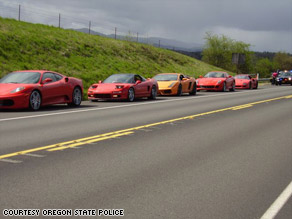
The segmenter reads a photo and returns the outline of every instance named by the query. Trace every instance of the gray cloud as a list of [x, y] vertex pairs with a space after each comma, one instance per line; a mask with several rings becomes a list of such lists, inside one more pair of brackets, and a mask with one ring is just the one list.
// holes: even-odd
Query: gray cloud
[[[142, 35], [166, 37], [188, 42], [200, 43], [204, 43], [203, 37], [206, 31], [210, 31], [220, 34], [224, 34], [236, 40], [241, 40], [253, 45], [252, 50], [281, 51], [286, 51], [292, 53], [292, 0], [227, 0], [21, 0], [0, 0], [0, 5], [16, 5], [20, 3], [24, 8], [28, 8], [41, 14], [47, 12], [51, 15], [61, 13], [66, 25], [79, 26], [86, 25], [90, 19], [94, 27], [108, 33], [112, 32], [115, 26], [118, 30], [125, 33], [129, 30], [134, 32], [138, 32]], [[48, 17], [47, 20], [53, 20]], [[37, 20], [37, 13], [35, 16]]]

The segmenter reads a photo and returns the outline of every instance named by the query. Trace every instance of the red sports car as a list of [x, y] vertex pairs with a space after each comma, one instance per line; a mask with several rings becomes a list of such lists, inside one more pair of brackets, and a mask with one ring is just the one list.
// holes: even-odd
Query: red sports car
[[139, 75], [135, 74], [114, 74], [105, 79], [102, 83], [101, 81], [97, 84], [92, 84], [88, 90], [88, 99], [94, 101], [101, 99], [127, 99], [128, 101], [132, 101], [136, 98], [148, 97], [150, 99], [156, 99], [158, 89], [158, 85], [155, 79], [146, 79]]
[[71, 77], [67, 77], [59, 73], [45, 70], [27, 70], [23, 71], [18, 71], [10, 73], [3, 77], [0, 81], [0, 108], [3, 109], [30, 108], [33, 110], [38, 110], [42, 106], [46, 105], [55, 104], [66, 103], [71, 106], [79, 106], [82, 100], [83, 86], [82, 81], [79, 79]]
[[258, 82], [257, 78], [250, 76], [252, 75], [244, 74], [239, 74], [234, 77], [235, 79], [236, 89], [257, 89], [258, 87]]
[[231, 76], [227, 74], [229, 73], [223, 72], [209, 72], [203, 77], [201, 76], [196, 80], [197, 84], [197, 91], [203, 90], [220, 91], [226, 91], [227, 89], [230, 91], [234, 91], [235, 89], [235, 79]]

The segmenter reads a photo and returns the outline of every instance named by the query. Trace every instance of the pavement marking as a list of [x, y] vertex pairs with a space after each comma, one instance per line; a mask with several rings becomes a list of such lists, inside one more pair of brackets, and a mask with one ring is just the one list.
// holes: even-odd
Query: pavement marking
[[22, 155], [34, 157], [38, 157], [41, 158], [46, 156], [44, 155], [34, 154], [30, 153], [25, 153], [27, 154], [22, 154]]
[[288, 200], [292, 195], [292, 180], [290, 183], [284, 190], [280, 195], [274, 202], [270, 207], [264, 214], [261, 218], [262, 219], [273, 219], [278, 213]]
[[111, 132], [97, 135], [83, 138], [64, 142], [59, 143], [46, 146], [39, 147], [26, 150], [7, 154], [0, 155], [0, 159], [4, 159], [15, 156], [27, 154], [33, 152], [46, 150], [51, 152], [52, 151], [65, 150], [63, 149], [78, 147], [78, 146], [97, 142], [109, 139], [113, 139], [119, 137], [133, 134], [137, 130], [141, 130], [165, 124], [171, 124], [175, 122], [180, 121], [191, 119], [194, 119], [201, 116], [213, 114], [229, 110], [235, 110], [246, 109], [247, 107], [251, 107], [257, 104], [266, 103], [277, 100], [282, 100], [292, 98], [292, 94], [287, 96], [285, 96], [264, 100], [250, 103], [241, 105], [224, 108], [188, 116], [172, 119], [154, 123], [139, 126]]
[[21, 163], [22, 161], [15, 160], [9, 159], [0, 159], [0, 161], [11, 163]]
[[67, 145], [65, 146], [61, 146], [46, 150], [51, 152], [53, 151], [62, 150], [66, 149], [71, 148], [82, 145], [95, 143], [101, 141], [105, 140], [110, 139], [116, 138], [122, 136], [129, 135], [135, 132], [125, 132], [125, 133], [110, 135], [105, 137], [101, 137], [94, 139], [81, 142]]
[[[265, 90], [249, 90], [238, 92], [228, 92], [220, 94], [211, 95], [205, 96], [196, 96], [184, 98], [180, 98], [170, 99], [166, 100], [154, 101], [139, 103], [135, 103], [122, 105], [105, 107], [99, 108], [93, 108], [80, 110], [64, 111], [66, 112], [49, 113], [36, 115], [26, 116], [8, 118], [0, 119], [0, 122], [24, 119], [34, 118], [52, 116], [57, 115], [68, 114], [84, 112], [92, 111], [96, 111], [112, 109], [130, 107], [152, 104], [156, 104], [168, 102], [179, 101], [183, 101], [193, 99], [205, 98], [217, 96], [233, 95], [242, 94], [248, 92], [255, 92], [266, 91], [267, 89], [263, 89]], [[268, 91], [270, 89], [274, 89], [272, 88], [268, 88]]]

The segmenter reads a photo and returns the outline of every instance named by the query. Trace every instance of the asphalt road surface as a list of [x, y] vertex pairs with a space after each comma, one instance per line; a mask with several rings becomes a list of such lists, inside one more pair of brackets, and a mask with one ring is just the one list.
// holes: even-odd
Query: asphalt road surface
[[139, 100], [132, 103], [111, 101], [93, 103], [84, 101], [80, 108], [69, 108], [64, 105], [59, 105], [46, 107], [37, 112], [27, 111], [0, 111], [0, 218], [30, 218], [28, 217], [4, 217], [8, 209], [73, 209], [120, 209], [124, 209], [124, 218], [211, 218], [235, 219], [260, 218], [265, 214], [269, 218], [292, 218], [292, 199], [289, 185], [292, 181], [292, 86], [275, 86], [265, 85], [256, 90], [229, 92], [199, 92], [196, 96], [168, 97], [158, 97], [156, 101]]

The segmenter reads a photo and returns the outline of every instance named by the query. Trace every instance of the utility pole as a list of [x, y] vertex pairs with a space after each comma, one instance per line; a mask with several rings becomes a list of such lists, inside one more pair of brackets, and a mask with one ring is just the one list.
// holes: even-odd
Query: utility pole
[[117, 27], [115, 27], [115, 41], [117, 38]]
[[58, 27], [60, 28], [61, 24], [61, 14], [59, 12], [59, 23]]
[[21, 9], [21, 5], [19, 3], [19, 10], [18, 17], [18, 21], [20, 21]]
[[89, 21], [89, 36], [91, 32], [91, 21]]

